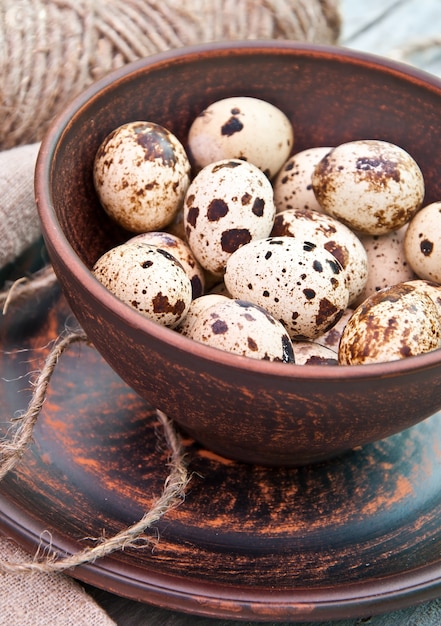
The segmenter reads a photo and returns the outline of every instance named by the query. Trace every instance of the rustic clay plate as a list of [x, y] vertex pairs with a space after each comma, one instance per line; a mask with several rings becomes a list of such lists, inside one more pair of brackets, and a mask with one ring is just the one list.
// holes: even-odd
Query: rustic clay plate
[[[151, 534], [153, 541], [148, 547], [129, 549], [71, 572], [74, 577], [120, 595], [161, 606], [206, 616], [263, 621], [314, 621], [363, 616], [421, 602], [441, 595], [441, 413], [408, 430], [325, 463], [293, 469], [250, 466], [221, 459], [186, 440], [192, 478], [184, 502], [165, 516]], [[94, 544], [90, 538], [108, 537], [138, 520], [161, 492], [167, 473], [167, 454], [154, 411], [119, 379], [93, 348], [77, 344], [61, 357], [35, 431], [34, 442], [17, 469], [0, 482], [0, 528], [30, 551], [49, 545], [62, 554]], [[74, 319], [57, 289], [8, 313], [1, 322], [0, 388], [4, 431], [7, 419], [28, 406], [32, 378], [58, 333]]]

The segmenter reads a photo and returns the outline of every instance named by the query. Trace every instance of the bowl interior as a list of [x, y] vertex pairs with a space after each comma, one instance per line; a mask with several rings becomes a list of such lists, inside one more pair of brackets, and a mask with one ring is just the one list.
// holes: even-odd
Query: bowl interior
[[[211, 102], [232, 95], [246, 95], [265, 99], [282, 109], [291, 120], [295, 130], [295, 152], [312, 146], [333, 145], [357, 138], [377, 138], [394, 142], [410, 152], [423, 170], [427, 188], [427, 202], [441, 197], [441, 181], [438, 172], [436, 147], [441, 139], [440, 108], [440, 88], [437, 80], [410, 70], [403, 75], [395, 64], [351, 52], [309, 45], [299, 46], [279, 43], [274, 45], [243, 44], [232, 47], [219, 45], [162, 54], [129, 66], [96, 84], [73, 103], [55, 127], [55, 134], [59, 134], [51, 170], [51, 195], [61, 228], [75, 252], [89, 268], [108, 247], [126, 238], [127, 234], [110, 222], [98, 204], [92, 182], [92, 165], [97, 148], [106, 135], [121, 124], [138, 119], [155, 121], [173, 131], [185, 145], [187, 132], [194, 117]], [[82, 207], [73, 213], [72, 206]]]

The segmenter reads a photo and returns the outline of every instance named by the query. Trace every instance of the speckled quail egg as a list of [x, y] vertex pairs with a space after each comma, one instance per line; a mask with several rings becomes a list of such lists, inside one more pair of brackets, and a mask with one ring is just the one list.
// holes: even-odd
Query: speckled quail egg
[[313, 189], [317, 199], [325, 212], [335, 217], [353, 229], [362, 233], [378, 235], [395, 230], [406, 224], [421, 206], [424, 196], [425, 187], [422, 172], [412, 156], [400, 147], [385, 141], [377, 140], [356, 140], [339, 145], [332, 150], [317, 164], [312, 177]]
[[212, 287], [208, 293], [213, 294], [218, 294], [231, 298], [231, 294], [229, 294], [229, 293], [224, 282], [225, 281], [222, 281], [217, 283], [213, 286]]
[[192, 301], [185, 317], [174, 329], [181, 334], [187, 336], [191, 336], [191, 329], [195, 322], [205, 310], [215, 304], [223, 302], [229, 298], [221, 294], [207, 294], [192, 300]]
[[223, 275], [226, 261], [235, 250], [254, 239], [267, 237], [272, 229], [275, 213], [272, 185], [264, 174], [254, 165], [238, 159], [227, 159], [207, 166], [193, 179], [187, 191], [184, 204], [184, 213], [187, 241], [199, 262], [206, 270], [219, 277]]
[[380, 290], [416, 277], [410, 265], [407, 261], [404, 250], [404, 237], [408, 226], [407, 224], [399, 229], [383, 235], [360, 235], [360, 239], [367, 253], [368, 269], [368, 277], [364, 288], [353, 303], [355, 307], [362, 303], [367, 297]]
[[294, 341], [293, 345], [295, 357], [295, 361], [297, 365], [338, 365], [338, 357], [337, 352], [314, 341]]
[[316, 342], [325, 347], [333, 351], [337, 354], [342, 333], [345, 327], [347, 322], [354, 313], [354, 308], [348, 307], [343, 314], [336, 324], [329, 330], [321, 335], [316, 341]]
[[120, 126], [107, 136], [98, 150], [94, 162], [93, 176], [95, 188], [102, 206], [109, 216], [128, 231], [137, 233], [153, 230], [159, 230], [171, 222], [181, 205], [190, 180], [190, 164], [184, 148], [177, 138], [165, 128], [155, 123], [144, 121], [136, 121]]
[[160, 248], [143, 243], [132, 242], [122, 244], [111, 249], [102, 255], [94, 265], [93, 272], [96, 278], [118, 298], [151, 320], [163, 325], [173, 328], [185, 317], [192, 299], [192, 288], [190, 279], [180, 263], [168, 252]]
[[168, 251], [180, 262], [190, 279], [192, 286], [192, 298], [197, 298], [202, 295], [204, 291], [205, 277], [204, 271], [194, 256], [190, 248], [186, 242], [177, 236], [163, 231], [151, 231], [134, 236], [127, 242], [132, 242], [145, 243], [157, 246]]
[[222, 99], [211, 104], [194, 119], [188, 134], [188, 150], [196, 171], [214, 162], [226, 159], [242, 159], [255, 165], [271, 178], [277, 173], [291, 152], [294, 140], [293, 128], [288, 118], [279, 108], [268, 102], [256, 98], [239, 96]]
[[409, 284], [419, 291], [421, 291], [425, 294], [429, 296], [433, 301], [437, 307], [439, 316], [441, 317], [441, 284], [430, 281], [423, 279], [413, 279], [404, 283]]
[[257, 359], [290, 363], [294, 363], [294, 353], [291, 340], [283, 325], [272, 317], [267, 311], [254, 304], [244, 301], [225, 298], [224, 302], [218, 302], [203, 310], [191, 326], [189, 335], [192, 339], [229, 352]]
[[357, 309], [347, 323], [341, 337], [339, 348], [339, 363], [343, 365], [351, 365], [393, 361], [427, 352], [441, 347], [441, 319], [436, 305], [428, 295], [408, 284], [401, 283], [379, 291], [368, 298]]
[[366, 251], [357, 235], [345, 225], [331, 216], [305, 209], [289, 209], [276, 214], [271, 236], [290, 236], [303, 241], [309, 241], [318, 245], [322, 245], [335, 256], [343, 267], [349, 293], [349, 306], [353, 303], [364, 288], [368, 277], [368, 268]]
[[256, 240], [240, 248], [228, 258], [224, 280], [227, 288], [232, 297], [250, 301], [264, 308], [274, 317], [282, 322], [292, 339], [314, 339], [334, 326], [347, 307], [349, 296], [343, 269], [338, 260], [325, 248], [308, 241], [301, 241], [291, 237], [272, 237], [260, 240]]
[[312, 175], [317, 164], [332, 148], [330, 147], [313, 147], [294, 154], [285, 162], [275, 179], [273, 183], [276, 212], [280, 212], [289, 209], [308, 209], [317, 211], [322, 213], [323, 211], [315, 196], [312, 186]]
[[175, 236], [176, 236], [185, 241], [186, 240], [186, 236], [184, 218], [184, 208], [182, 203], [182, 205], [170, 223], [166, 225], [163, 231]]
[[441, 282], [441, 202], [434, 202], [422, 208], [413, 218], [409, 224], [404, 241], [404, 248], [406, 257], [408, 262], [419, 278], [425, 279], [437, 282]]

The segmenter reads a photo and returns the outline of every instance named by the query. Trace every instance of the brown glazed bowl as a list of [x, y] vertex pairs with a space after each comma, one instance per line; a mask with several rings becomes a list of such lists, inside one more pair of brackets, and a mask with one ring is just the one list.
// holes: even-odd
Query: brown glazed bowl
[[390, 436], [413, 425], [441, 409], [441, 350], [390, 363], [354, 366], [289, 365], [237, 356], [196, 342], [148, 320], [118, 300], [92, 276], [90, 269], [103, 252], [129, 236], [109, 221], [99, 204], [92, 183], [92, 164], [99, 144], [110, 131], [125, 122], [142, 119], [158, 122], [175, 133], [185, 145], [187, 132], [194, 117], [212, 101], [232, 95], [254, 96], [272, 102], [289, 116], [296, 132], [295, 151], [362, 138], [377, 138], [394, 142], [410, 152], [423, 170], [427, 189], [426, 203], [441, 198], [440, 156], [441, 134], [441, 80], [405, 65], [345, 49], [286, 42], [241, 42], [211, 44], [165, 52], [125, 66], [98, 82], [73, 101], [54, 122], [43, 142], [36, 167], [36, 197], [47, 249], [66, 298], [81, 325], [102, 356], [135, 391], [166, 414], [203, 446], [225, 457], [257, 464], [294, 466], [327, 459], [355, 447]]

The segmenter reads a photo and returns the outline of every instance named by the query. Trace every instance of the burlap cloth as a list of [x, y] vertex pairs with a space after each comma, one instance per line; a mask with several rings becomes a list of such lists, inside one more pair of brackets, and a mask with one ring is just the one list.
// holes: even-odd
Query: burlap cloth
[[[33, 174], [40, 141], [48, 125], [66, 102], [93, 81], [112, 69], [153, 52], [205, 40], [257, 38], [283, 38], [337, 44], [340, 28], [338, 0], [186, 0], [3, 0], [0, 4], [0, 60], [2, 64], [0, 75], [0, 250], [0, 271], [10, 264], [41, 236], [34, 198]], [[115, 613], [116, 623], [80, 585], [67, 575], [34, 572], [30, 574], [0, 574], [0, 626], [105, 626], [113, 624], [190, 624], [186, 616], [128, 603], [125, 613]], [[369, 620], [334, 622], [334, 626], [353, 626], [367, 622], [372, 626], [433, 626], [441, 622], [441, 605], [436, 602], [409, 610]], [[0, 538], [0, 561], [28, 561], [33, 558], [7, 538]], [[194, 624], [228, 623], [194, 618]]]
[[[0, 576], [0, 625], [5, 626], [65, 626], [69, 625], [82, 626], [114, 626], [115, 622], [106, 613], [74, 580], [67, 576], [50, 576], [43, 574], [34, 573], [26, 576], [14, 576], [4, 575]], [[29, 560], [29, 555], [11, 541], [0, 537], [0, 560]]]

